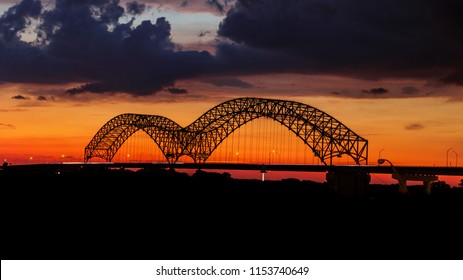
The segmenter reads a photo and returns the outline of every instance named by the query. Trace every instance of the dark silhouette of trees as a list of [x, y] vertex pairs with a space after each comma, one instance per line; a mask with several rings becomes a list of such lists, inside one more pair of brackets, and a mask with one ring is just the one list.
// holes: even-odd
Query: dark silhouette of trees
[[[463, 188], [436, 187], [434, 193], [429, 197], [417, 191], [406, 197], [398, 195], [398, 186], [371, 185], [367, 197], [345, 197], [334, 192], [324, 183], [293, 179], [277, 181], [245, 180], [233, 178], [227, 173], [199, 171], [191, 175], [178, 171], [158, 168], [135, 170], [115, 168], [82, 167], [77, 170], [69, 170], [62, 166], [59, 173], [54, 168], [39, 170], [22, 170], [11, 167], [0, 171], [1, 211], [5, 214], [2, 223], [4, 242], [1, 249], [2, 259], [227, 259], [401, 259], [450, 259], [452, 252], [460, 252], [457, 240], [450, 233], [458, 233], [462, 212]], [[256, 170], [256, 178], [260, 177]]]

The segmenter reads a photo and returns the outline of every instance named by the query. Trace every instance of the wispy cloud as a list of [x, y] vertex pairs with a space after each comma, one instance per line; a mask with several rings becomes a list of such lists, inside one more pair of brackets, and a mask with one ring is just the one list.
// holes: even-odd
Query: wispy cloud
[[173, 88], [169, 88], [166, 90], [172, 94], [185, 94], [189, 92], [187, 89], [179, 88], [171, 87]]
[[235, 0], [142, 0], [141, 2], [151, 5], [155, 5], [159, 9], [164, 8], [173, 9], [178, 11], [187, 12], [192, 12], [194, 13], [199, 12], [203, 12], [218, 14], [222, 15], [226, 13], [232, 6]]
[[205, 35], [212, 33], [209, 31], [203, 31], [199, 33], [198, 36], [198, 37], [202, 37], [207, 36]]
[[13, 109], [0, 109], [0, 112], [5, 112], [3, 113], [10, 112], [23, 112], [28, 111], [28, 110], [17, 108]]
[[10, 124], [8, 124], [0, 123], [0, 129], [16, 129], [16, 127], [14, 125]]
[[231, 77], [225, 77], [223, 78], [217, 78], [205, 80], [203, 82], [219, 87], [225, 87], [223, 86], [232, 87], [243, 88], [247, 89], [255, 87], [250, 83], [237, 78]]
[[12, 99], [21, 100], [26, 100], [31, 98], [21, 95], [16, 95], [11, 97]]
[[362, 90], [363, 93], [373, 94], [376, 95], [385, 94], [389, 92], [390, 91], [382, 87], [378, 87], [380, 88], [374, 88], [367, 90]]
[[412, 123], [405, 126], [406, 131], [407, 130], [419, 130], [424, 129], [424, 125], [423, 125], [419, 123]]
[[404, 86], [402, 89], [402, 94], [409, 95], [413, 95], [417, 94], [421, 92], [417, 87], [413, 86]]

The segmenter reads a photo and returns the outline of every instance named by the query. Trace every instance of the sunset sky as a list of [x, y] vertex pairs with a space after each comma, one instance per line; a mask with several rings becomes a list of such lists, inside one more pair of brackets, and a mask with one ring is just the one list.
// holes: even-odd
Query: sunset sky
[[101, 126], [114, 116], [124, 113], [140, 113], [166, 116], [185, 127], [207, 110], [222, 102], [235, 97], [264, 97], [299, 101], [323, 110], [369, 140], [369, 159], [373, 164], [380, 154], [398, 165], [428, 165], [445, 166], [448, 160], [451, 166], [463, 166], [463, 20], [461, 16], [463, 2], [455, 0], [386, 0], [378, 1], [356, 0], [149, 0], [142, 1], [91, 0], [22, 1], [0, 0], [0, 157], [15, 164], [59, 160], [63, 155], [76, 161], [82, 160], [84, 148]]

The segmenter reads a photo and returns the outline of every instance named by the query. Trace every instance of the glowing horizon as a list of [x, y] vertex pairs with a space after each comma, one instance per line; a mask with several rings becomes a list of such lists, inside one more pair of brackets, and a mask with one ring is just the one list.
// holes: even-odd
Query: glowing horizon
[[[2, 147], [9, 147], [6, 154], [2, 148], [1, 157], [14, 164], [22, 164], [73, 161], [83, 162], [83, 152], [85, 147], [101, 126], [114, 116], [107, 118], [96, 116], [90, 117], [92, 110], [86, 110], [85, 116], [90, 121], [83, 121], [84, 112], [78, 107], [74, 107], [76, 114], [65, 114], [57, 108], [50, 118], [59, 119], [55, 114], [59, 115], [60, 121], [55, 124], [50, 123], [45, 126], [36, 127], [36, 135], [48, 135], [44, 137], [32, 137], [29, 129], [26, 134], [15, 137], [0, 139]], [[219, 161], [261, 163], [289, 163], [316, 164], [321, 162], [302, 141], [278, 123], [268, 119], [257, 119], [245, 125], [235, 132], [219, 146], [209, 159], [210, 162]], [[373, 135], [371, 124], [385, 118], [384, 123], [393, 124], [392, 120], [397, 121], [396, 116], [378, 115], [375, 120], [363, 120], [361, 116], [357, 116], [349, 109], [345, 108], [332, 115], [349, 127], [356, 130], [361, 136], [363, 131], [371, 131], [365, 136], [369, 141], [369, 164], [375, 164], [380, 152], [382, 157], [390, 159], [396, 165], [447, 166], [447, 149], [453, 147], [449, 153], [448, 162], [451, 167], [456, 163], [456, 154], [461, 148], [458, 142], [441, 143], [440, 147], [430, 147], [427, 152], [430, 156], [421, 152], [427, 144], [427, 138], [422, 141], [417, 141], [417, 136], [432, 138], [436, 141], [443, 138], [436, 134], [423, 133], [421, 129], [409, 131], [401, 126], [401, 131], [397, 132], [387, 127], [376, 127], [377, 130], [387, 132], [387, 135]], [[179, 123], [186, 125], [192, 122], [202, 113], [217, 104], [188, 101], [177, 103], [157, 103], [142, 106], [138, 104], [142, 112], [146, 112], [149, 107], [159, 108], [159, 115], [165, 115], [173, 119], [179, 119]], [[278, 132], [275, 137], [285, 140], [272, 146], [272, 137], [256, 150], [256, 134], [260, 126], [270, 126]], [[124, 154], [127, 161], [142, 161], [146, 160], [135, 152], [127, 152], [125, 143], [113, 161], [124, 161]], [[339, 107], [335, 101], [346, 103], [346, 100], [319, 97], [313, 99], [318, 104], [324, 103], [328, 108]], [[56, 126], [62, 127], [65, 123], [70, 123], [72, 129], [61, 135], [54, 133]], [[152, 161], [163, 161], [164, 159], [158, 148], [152, 142], [150, 149], [158, 154]], [[334, 164], [353, 164], [352, 160], [345, 157], [332, 159]], [[397, 110], [400, 103], [405, 103], [401, 106], [409, 106], [407, 100], [395, 100], [394, 110]], [[304, 153], [286, 152], [291, 145], [295, 145]], [[224, 156], [224, 152], [229, 153], [230, 146], [239, 153], [239, 157], [233, 154]], [[145, 144], [145, 150], [149, 139], [146, 134], [143, 140], [143, 132], [137, 132]], [[444, 103], [449, 108], [458, 109], [458, 104]], [[176, 106], [182, 109], [183, 115], [174, 114]], [[319, 105], [318, 108], [331, 113], [334, 109], [327, 109]], [[18, 129], [4, 129], [3, 132], [17, 132]], [[183, 156], [180, 161], [191, 162], [190, 158]], [[345, 120], [340, 116], [350, 114], [350, 120]], [[137, 136], [132, 136], [127, 142], [137, 141]], [[364, 112], [368, 115], [374, 114], [377, 109]], [[459, 177], [449, 178], [457, 185]], [[100, 108], [99, 112], [103, 111], [101, 106], [92, 105], [94, 109]], [[436, 102], [432, 100], [428, 106], [435, 106]], [[453, 132], [458, 137], [461, 129]], [[394, 181], [385, 179], [380, 175], [386, 182], [393, 183]], [[65, 128], [61, 128], [57, 131], [66, 132]], [[368, 99], [359, 103], [370, 103]], [[302, 175], [301, 178], [310, 178], [310, 176]], [[357, 106], [359, 100], [352, 100]], [[24, 114], [24, 111], [19, 111], [15, 114]], [[100, 119], [99, 123], [90, 119]], [[442, 125], [436, 127], [442, 130]], [[31, 119], [25, 118], [26, 123]], [[124, 105], [132, 107], [129, 103]], [[30, 124], [35, 128], [35, 123]], [[423, 142], [422, 146], [416, 145]], [[129, 153], [131, 158], [126, 158]]]

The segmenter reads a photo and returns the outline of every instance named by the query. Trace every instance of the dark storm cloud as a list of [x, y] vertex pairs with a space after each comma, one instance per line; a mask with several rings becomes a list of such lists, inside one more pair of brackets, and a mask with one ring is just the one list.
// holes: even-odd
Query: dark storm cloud
[[[135, 95], [145, 95], [154, 93], [172, 85], [177, 79], [190, 78], [209, 71], [210, 67], [215, 63], [213, 56], [208, 52], [188, 51], [178, 51], [170, 36], [171, 26], [165, 18], [158, 18], [155, 23], [147, 20], [134, 27], [133, 20], [126, 23], [119, 23], [119, 19], [126, 13], [117, 0], [89, 0], [83, 1], [57, 0], [54, 9], [43, 11], [40, 15], [41, 23], [37, 28], [40, 42], [32, 44], [17, 40], [10, 42], [4, 39], [4, 31], [0, 41], [0, 80], [9, 82], [61, 84], [80, 81], [81, 85], [67, 90], [68, 94], [77, 94], [85, 92], [104, 93], [126, 92]], [[5, 13], [0, 22], [3, 27], [12, 24], [9, 20], [25, 2], [31, 2], [25, 0]], [[22, 12], [26, 18], [32, 13]], [[132, 11], [135, 4], [131, 1]], [[15, 28], [16, 33], [22, 31]]]
[[7, 10], [4, 15], [1, 16], [0, 21], [0, 35], [3, 40], [7, 41], [11, 41], [17, 39], [18, 33], [24, 29], [28, 25], [31, 18], [36, 18], [40, 15], [42, 7], [41, 2], [37, 0], [23, 0], [23, 1]]
[[29, 99], [29, 98], [22, 95], [17, 95], [10, 97], [13, 99], [20, 100], [24, 100]]
[[171, 93], [172, 94], [184, 94], [188, 93], [188, 90], [180, 88], [170, 87], [172, 88], [167, 88], [167, 91]]
[[[262, 73], [268, 68], [272, 71], [333, 74], [370, 79], [389, 77], [406, 77], [439, 79], [445, 76], [444, 82], [459, 84], [463, 82], [461, 68], [463, 61], [463, 36], [461, 36], [463, 1], [455, 0], [406, 0], [402, 1], [336, 0], [327, 1], [317, 0], [238, 0], [236, 5], [230, 10], [221, 25], [218, 34], [237, 43], [235, 63], [242, 63], [248, 55], [241, 53], [250, 49], [243, 46], [271, 52], [274, 56], [273, 60], [260, 63]], [[285, 55], [295, 57], [295, 63], [288, 67]]]
[[411, 123], [413, 124], [409, 124], [405, 126], [405, 129], [408, 130], [419, 130], [424, 129], [424, 125], [417, 123]]
[[203, 82], [211, 84], [218, 87], [222, 87], [225, 86], [230, 87], [245, 88], [245, 89], [254, 87], [253, 85], [237, 78], [229, 77], [225, 77], [223, 78], [217, 78], [205, 80]]
[[146, 7], [146, 5], [142, 3], [139, 3], [135, 1], [134, 1], [126, 3], [126, 7], [127, 13], [131, 15], [137, 15], [141, 14], [145, 11]]
[[[227, 14], [219, 28], [215, 56], [206, 51], [184, 51], [171, 40], [171, 26], [168, 20], [162, 17], [152, 21], [145, 20], [136, 26], [135, 16], [146, 8], [143, 4], [131, 1], [123, 8], [118, 0], [56, 0], [52, 9], [43, 9], [40, 0], [23, 0], [0, 16], [0, 82], [18, 83], [63, 84], [72, 83], [78, 85], [66, 91], [70, 96], [86, 92], [101, 93], [125, 92], [134, 95], [148, 95], [174, 86], [177, 80], [191, 78], [207, 79], [256, 74], [279, 73], [326, 74], [374, 80], [388, 77], [413, 78], [463, 86], [463, 38], [461, 34], [463, 1], [451, 0], [386, 0], [380, 1], [354, 0], [237, 0], [143, 1], [148, 5], [157, 4], [182, 6], [190, 12], [202, 5]], [[37, 40], [33, 42], [21, 41], [21, 34], [27, 30], [36, 30]], [[368, 90], [365, 96], [388, 97], [387, 92]], [[235, 82], [235, 86], [248, 87], [249, 85]]]

